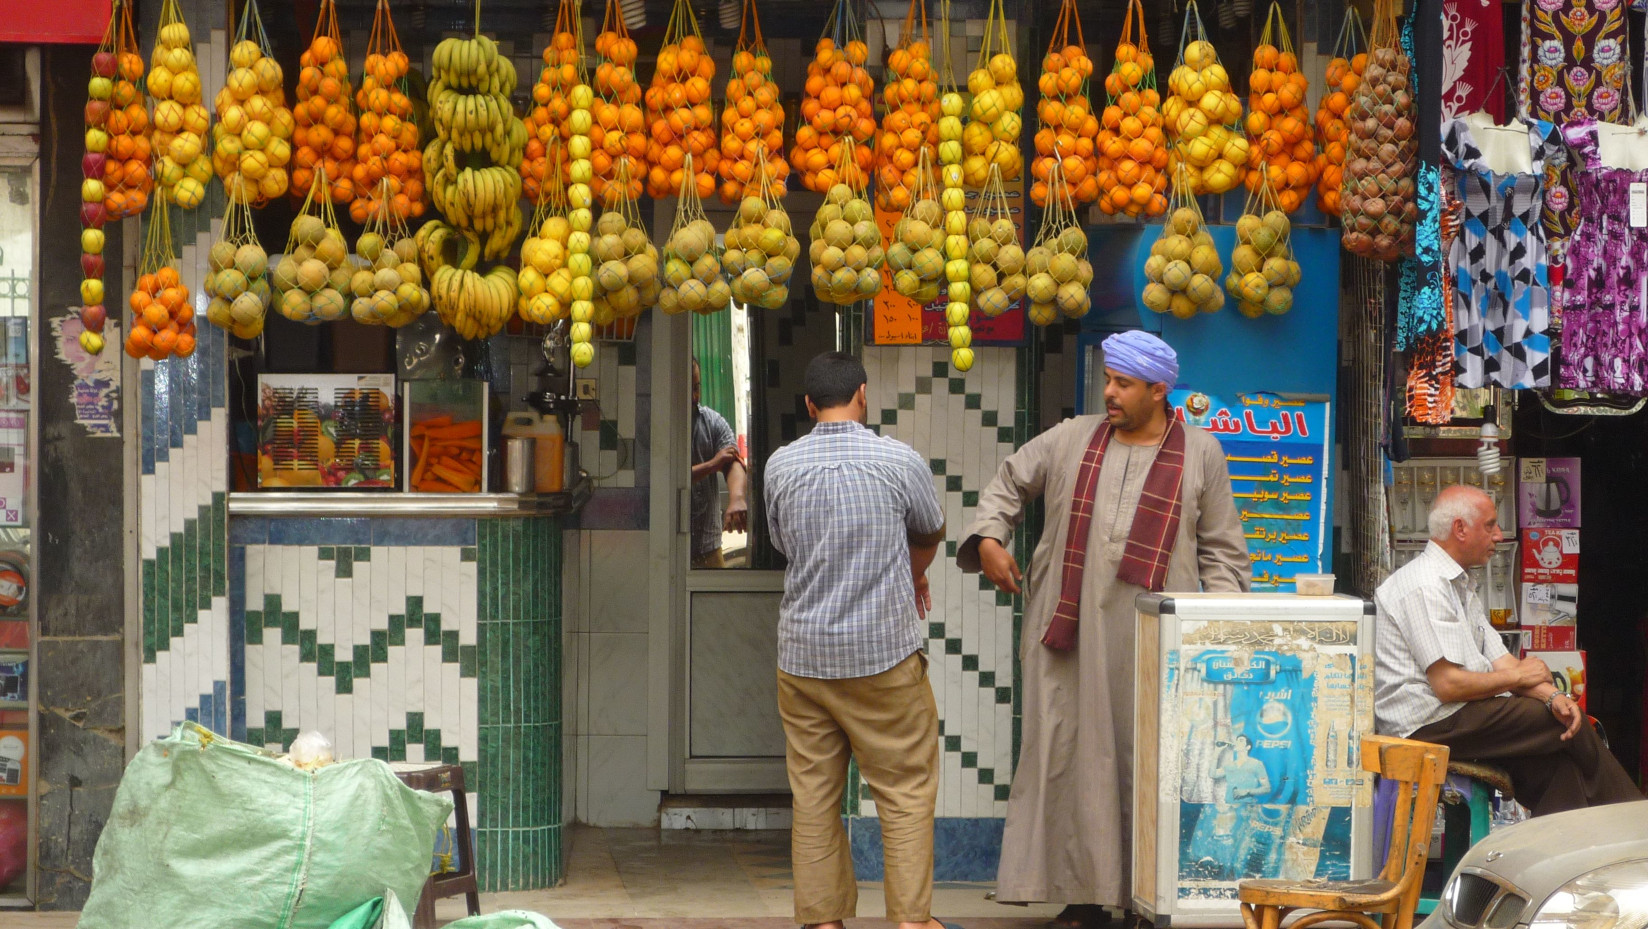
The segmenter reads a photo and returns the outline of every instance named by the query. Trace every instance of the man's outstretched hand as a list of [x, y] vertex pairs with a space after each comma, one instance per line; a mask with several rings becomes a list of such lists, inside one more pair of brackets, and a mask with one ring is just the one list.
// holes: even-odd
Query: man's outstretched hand
[[982, 572], [999, 590], [1014, 594], [1021, 593], [1019, 582], [1022, 578], [1022, 574], [1015, 560], [1002, 544], [994, 539], [986, 537], [981, 539], [978, 549]]

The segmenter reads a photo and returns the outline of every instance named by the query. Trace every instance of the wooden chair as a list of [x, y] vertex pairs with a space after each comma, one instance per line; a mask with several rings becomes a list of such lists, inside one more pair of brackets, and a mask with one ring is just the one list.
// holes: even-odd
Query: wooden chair
[[1293, 922], [1291, 929], [1301, 929], [1327, 921], [1351, 922], [1366, 929], [1411, 929], [1419, 894], [1440, 791], [1446, 778], [1449, 750], [1443, 746], [1383, 736], [1367, 736], [1362, 741], [1363, 769], [1400, 784], [1388, 858], [1381, 874], [1372, 880], [1330, 881], [1243, 880], [1238, 889], [1246, 929], [1275, 929], [1294, 910], [1315, 910]]

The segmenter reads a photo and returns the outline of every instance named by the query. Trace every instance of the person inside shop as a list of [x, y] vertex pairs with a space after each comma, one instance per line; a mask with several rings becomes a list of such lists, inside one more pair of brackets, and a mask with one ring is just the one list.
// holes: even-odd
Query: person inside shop
[[1154, 335], [1132, 330], [1104, 340], [1104, 413], [1071, 418], [1033, 439], [1004, 461], [982, 497], [956, 558], [963, 571], [982, 572], [999, 590], [1020, 594], [1022, 573], [1008, 547], [1032, 500], [1045, 500], [1045, 528], [1031, 561], [1021, 654], [1024, 685], [1022, 751], [1010, 793], [998, 875], [999, 901], [1065, 903], [1054, 925], [1077, 929], [1102, 925], [1130, 904], [1135, 597], [1145, 591], [1236, 592], [1249, 589], [1251, 561], [1232, 494], [1226, 458], [1216, 438], [1173, 417], [1165, 397], [1180, 376], [1177, 354]]
[[[748, 524], [747, 490], [748, 474], [731, 427], [722, 415], [701, 403], [701, 372], [698, 359], [692, 361], [692, 401], [694, 409], [692, 427], [691, 506], [692, 566], [696, 568], [727, 568], [723, 553], [723, 532], [747, 532]], [[724, 476], [727, 488], [728, 504], [723, 514], [718, 476]]]
[[1449, 746], [1452, 759], [1488, 763], [1504, 769], [1510, 776], [1516, 800], [1536, 815], [1644, 798], [1573, 700], [1556, 690], [1548, 667], [1537, 658], [1512, 658], [1492, 624], [1468, 570], [1487, 564], [1502, 537], [1493, 500], [1479, 488], [1456, 484], [1440, 491], [1428, 516], [1429, 541], [1424, 552], [1390, 576], [1375, 592], [1378, 621], [1375, 648], [1375, 714], [1378, 733]]
[[857, 892], [850, 845], [839, 811], [851, 757], [874, 793], [882, 831], [887, 919], [906, 929], [941, 929], [930, 913], [934, 862], [934, 822], [940, 762], [938, 714], [928, 671], [923, 620], [931, 605], [926, 573], [944, 536], [945, 520], [927, 461], [908, 446], [865, 427], [867, 373], [856, 357], [833, 351], [812, 359], [804, 374], [806, 409], [817, 423], [809, 434], [776, 450], [767, 461], [764, 498], [772, 543], [788, 560], [779, 617], [778, 706], [786, 739], [786, 764], [793, 797], [792, 862], [796, 921], [812, 929], [839, 929], [856, 914]]

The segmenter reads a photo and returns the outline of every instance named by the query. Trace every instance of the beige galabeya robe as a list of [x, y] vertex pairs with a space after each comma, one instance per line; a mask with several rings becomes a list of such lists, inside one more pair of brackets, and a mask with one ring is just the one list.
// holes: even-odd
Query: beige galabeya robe
[[[1115, 578], [1155, 446], [1130, 447], [1113, 436], [1102, 464], [1084, 571], [1077, 650], [1059, 653], [1040, 643], [1058, 602], [1071, 502], [1082, 457], [1103, 417], [1092, 415], [1068, 419], [1027, 443], [1004, 461], [983, 495], [956, 559], [964, 572], [979, 572], [978, 543], [986, 535], [1008, 546], [1028, 504], [1039, 495], [1045, 499], [1045, 526], [1026, 575], [1026, 605], [1020, 647], [1023, 665], [1023, 717], [1021, 750], [1010, 794], [998, 876], [998, 901], [1131, 906], [1131, 825], [1136, 597], [1146, 589]], [[1187, 426], [1181, 520], [1165, 586], [1167, 592], [1234, 592], [1248, 589], [1252, 565], [1232, 495], [1227, 463], [1218, 441], [1201, 429]]]

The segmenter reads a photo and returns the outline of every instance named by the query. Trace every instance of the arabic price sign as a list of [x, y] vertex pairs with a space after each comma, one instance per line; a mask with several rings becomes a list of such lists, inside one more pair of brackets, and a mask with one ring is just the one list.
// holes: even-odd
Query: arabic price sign
[[1225, 451], [1236, 505], [1252, 561], [1253, 591], [1292, 592], [1295, 574], [1321, 572], [1329, 515], [1328, 487], [1330, 439], [1328, 402], [1292, 400], [1265, 393], [1240, 393], [1230, 400], [1190, 390], [1175, 390], [1168, 396], [1178, 419], [1214, 434]]
[[[900, 294], [893, 287], [891, 266], [882, 269], [883, 286], [873, 300], [871, 338], [876, 345], [914, 345], [926, 343], [948, 343], [948, 327], [945, 310], [948, 300], [947, 287], [942, 286], [938, 298], [924, 305]], [[1025, 301], [1021, 298], [996, 317], [989, 317], [973, 309], [968, 322], [974, 345], [1017, 345], [1023, 342], [1026, 332]], [[1025, 245], [1025, 194], [1023, 177], [1003, 184], [1007, 204], [1021, 245]], [[892, 242], [894, 228], [901, 214], [878, 208], [874, 211], [876, 221], [885, 239]], [[967, 191], [969, 215], [981, 193], [976, 191]]]

